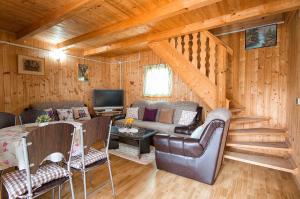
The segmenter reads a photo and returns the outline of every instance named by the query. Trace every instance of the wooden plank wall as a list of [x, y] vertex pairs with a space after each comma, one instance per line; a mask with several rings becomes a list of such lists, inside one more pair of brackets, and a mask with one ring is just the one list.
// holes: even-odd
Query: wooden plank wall
[[[286, 23], [282, 25], [278, 25], [278, 42], [276, 47], [262, 48], [259, 49], [245, 50], [245, 36], [244, 32], [223, 36], [220, 38], [233, 49], [234, 54], [231, 58], [231, 62], [230, 67], [227, 72], [227, 97], [237, 102], [246, 108], [246, 114], [251, 115], [272, 117], [270, 124], [261, 124], [276, 127], [286, 127], [286, 106], [287, 84], [287, 78], [288, 62], [287, 51], [288, 47], [286, 38], [287, 34], [287, 28]], [[251, 127], [255, 127], [256, 123], [248, 126]]]
[[[110, 64], [106, 64], [90, 61], [85, 61], [81, 59], [68, 57], [60, 62], [58, 62], [51, 57], [47, 52], [22, 48], [4, 44], [0, 44], [0, 111], [12, 112], [17, 114], [30, 104], [38, 102], [68, 100], [82, 100], [91, 108], [92, 98], [91, 94], [93, 88], [117, 88], [119, 76], [110, 77], [110, 74], [116, 74], [109, 71], [111, 70], [117, 70], [116, 66], [110, 67]], [[45, 58], [45, 75], [41, 76], [17, 74], [17, 56], [18, 54], [31, 56]], [[78, 67], [77, 67], [78, 63], [84, 63], [89, 65], [89, 82], [81, 82], [77, 80]], [[26, 45], [47, 49], [53, 47], [49, 44], [36, 40], [27, 40]], [[0, 35], [1, 40], [10, 40], [10, 36], [2, 32]], [[110, 80], [114, 78], [114, 82]]]
[[[296, 105], [296, 98], [300, 98], [300, 11], [297, 12], [292, 19], [288, 24], [289, 40], [290, 46], [289, 51], [289, 65], [290, 65], [288, 73], [288, 85], [287, 106], [287, 119], [289, 140], [293, 149], [292, 156], [299, 169], [300, 167], [300, 105]], [[299, 172], [297, 176], [296, 174], [296, 179], [298, 183], [298, 187], [300, 188], [300, 174]]]
[[159, 58], [153, 51], [144, 51], [140, 53], [140, 62], [139, 59], [139, 53], [130, 54], [125, 56], [115, 57], [111, 60], [116, 60], [127, 61], [127, 63], [122, 64], [123, 75], [122, 86], [125, 90], [125, 97], [126, 105], [128, 106], [132, 103], [137, 100], [144, 100], [161, 101], [159, 100], [168, 101], [175, 101], [186, 100], [198, 102], [199, 104], [203, 104], [202, 103], [197, 95], [191, 91], [191, 89], [181, 80], [177, 74], [173, 73], [173, 91], [171, 97], [161, 98], [155, 98], [147, 97], [143, 96], [143, 87], [144, 71], [144, 67], [148, 65], [164, 63], [164, 61]]

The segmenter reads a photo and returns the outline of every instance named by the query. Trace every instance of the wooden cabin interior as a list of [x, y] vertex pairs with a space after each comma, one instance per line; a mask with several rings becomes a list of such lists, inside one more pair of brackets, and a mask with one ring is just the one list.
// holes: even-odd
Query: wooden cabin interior
[[[127, 113], [124, 125], [130, 117], [135, 119], [133, 126], [140, 116], [129, 116], [128, 112], [136, 102], [177, 104], [184, 101], [192, 102], [203, 108], [197, 124], [188, 135], [177, 134], [183, 149], [172, 149], [172, 139], [176, 136], [176, 129], [170, 135], [168, 149], [162, 149], [157, 135], [151, 137], [150, 153], [142, 154], [140, 145], [138, 159], [116, 154], [122, 149], [109, 149], [111, 166], [115, 192], [115, 196], [110, 185], [99, 188], [110, 176], [106, 167], [99, 167], [87, 174], [87, 198], [193, 198], [214, 199], [245, 198], [296, 199], [300, 197], [300, 0], [85, 0], [2, 0], [0, 6], [0, 112], [14, 114], [16, 118], [34, 104], [57, 102], [79, 101], [86, 105], [90, 114], [110, 118], [115, 121], [119, 113]], [[185, 143], [192, 142], [190, 136], [202, 125], [208, 124], [207, 119], [211, 112], [221, 109], [231, 111], [229, 130], [223, 125], [224, 144], [217, 148], [219, 155], [214, 171], [213, 181], [208, 183], [193, 177], [199, 175], [202, 180], [202, 171], [196, 169], [210, 166], [198, 162], [212, 146], [208, 144], [197, 157], [187, 155]], [[8, 143], [5, 128], [0, 133], [0, 166], [2, 178], [2, 198], [12, 197], [6, 189], [5, 175], [18, 169], [19, 159], [14, 153], [9, 153]], [[100, 111], [95, 109], [95, 90], [104, 91], [123, 91], [122, 107], [117, 114], [110, 108]], [[75, 198], [84, 198], [84, 189], [80, 173], [74, 173], [73, 178]], [[59, 198], [73, 198], [67, 184], [61, 188]], [[171, 71], [168, 76], [159, 75], [159, 68]], [[51, 198], [51, 191], [37, 197], [42, 198]], [[149, 69], [157, 69], [155, 75], [149, 75]], [[168, 88], [169, 94], [158, 94]], [[21, 120], [15, 122], [16, 127], [22, 124]], [[162, 130], [154, 130], [155, 133], [166, 133]], [[142, 161], [148, 158], [152, 159], [146, 163]], [[146, 112], [141, 120], [145, 121]], [[121, 142], [119, 147], [127, 145]], [[34, 198], [35, 194], [27, 197]]]

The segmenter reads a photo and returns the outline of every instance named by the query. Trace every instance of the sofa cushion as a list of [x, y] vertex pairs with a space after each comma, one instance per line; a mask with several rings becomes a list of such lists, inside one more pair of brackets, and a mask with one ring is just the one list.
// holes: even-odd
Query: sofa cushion
[[84, 120], [90, 120], [91, 118], [90, 114], [87, 107], [72, 107], [73, 115], [75, 120], [83, 121]]
[[57, 111], [52, 108], [46, 108], [48, 109], [44, 109], [44, 110], [51, 119], [53, 121], [58, 121], [59, 120], [58, 116]]
[[161, 123], [163, 123], [172, 124], [173, 122], [173, 117], [174, 111], [173, 109], [169, 109], [163, 108], [159, 110], [159, 120], [157, 120]]
[[[181, 114], [183, 110], [190, 111], [197, 111], [198, 104], [194, 102], [189, 101], [173, 102], [162, 102], [140, 100], [141, 101], [137, 101], [132, 104], [132, 107], [139, 107], [139, 120], [143, 120], [144, 110], [145, 107], [152, 108], [161, 109], [165, 108], [170, 109], [174, 109], [173, 122], [174, 124], [178, 124], [179, 120], [180, 120]], [[156, 120], [157, 122], [159, 119], [159, 112], [158, 112]]]
[[143, 119], [143, 121], [152, 121], [152, 122], [156, 121], [156, 117], [157, 115], [158, 109], [155, 109], [145, 108]]
[[174, 108], [172, 109], [176, 109], [175, 110], [173, 118], [173, 123], [175, 124], [179, 124], [179, 121], [183, 110], [188, 111], [197, 111], [198, 104], [194, 102], [184, 101], [180, 102], [177, 102], [173, 103], [172, 107]]
[[73, 110], [71, 109], [57, 109], [57, 111], [59, 118], [60, 121], [74, 121], [73, 112]]
[[126, 114], [126, 118], [129, 118], [138, 119], [139, 115], [138, 116], [139, 111], [139, 107], [130, 107], [132, 108], [127, 108]]
[[147, 101], [137, 101], [133, 103], [132, 106], [133, 107], [137, 107], [139, 108], [138, 113], [138, 119], [141, 120], [142, 120], [144, 115], [144, 111], [145, 107], [149, 104], [148, 103]]
[[183, 110], [181, 114], [181, 115], [180, 119], [178, 123], [181, 125], [189, 125], [193, 122], [195, 117], [197, 114], [197, 112], [191, 111], [189, 111]]
[[[160, 132], [165, 133], [172, 134], [174, 131], [175, 127], [179, 126], [178, 125], [172, 124], [168, 124], [156, 122], [152, 122], [139, 120], [135, 120], [133, 124], [133, 126], [140, 127], [140, 128], [144, 128], [156, 130]], [[116, 123], [114, 124], [121, 125], [122, 125], [124, 121], [125, 120], [118, 120], [114, 122]]]

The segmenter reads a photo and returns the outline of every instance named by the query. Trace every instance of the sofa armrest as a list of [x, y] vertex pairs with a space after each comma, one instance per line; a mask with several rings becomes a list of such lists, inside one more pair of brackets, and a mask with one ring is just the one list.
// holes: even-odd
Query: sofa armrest
[[120, 114], [112, 116], [112, 118], [114, 121], [118, 120], [125, 119], [126, 115], [127, 114]]
[[174, 132], [174, 133], [179, 134], [187, 135], [191, 135], [196, 128], [200, 126], [200, 123], [199, 122], [195, 122], [187, 126], [181, 126], [175, 127]]
[[199, 140], [197, 139], [178, 137], [172, 136], [165, 134], [158, 134], [154, 136], [154, 142], [155, 150], [167, 153], [185, 156], [190, 157], [197, 157], [201, 156], [204, 150], [202, 146], [199, 144]]

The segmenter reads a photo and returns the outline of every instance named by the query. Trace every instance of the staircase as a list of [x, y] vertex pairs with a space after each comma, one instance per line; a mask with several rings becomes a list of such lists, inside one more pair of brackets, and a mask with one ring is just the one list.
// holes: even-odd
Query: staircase
[[172, 68], [173, 71], [178, 74], [183, 81], [195, 92], [210, 109], [213, 109], [217, 107], [226, 107], [228, 103], [226, 96], [226, 82], [227, 56], [233, 51], [220, 40], [207, 31], [199, 32], [168, 39], [168, 40], [155, 42], [149, 44], [149, 47]]
[[249, 127], [251, 123], [252, 124], [260, 124], [260, 126], [267, 126], [270, 119], [269, 117], [255, 116], [244, 115], [243, 113], [245, 109], [241, 107], [231, 107], [230, 109], [233, 115], [230, 128], [227, 139], [226, 146], [225, 158], [246, 163], [283, 171], [295, 174], [297, 173], [297, 169], [291, 159], [291, 149], [287, 140], [287, 130], [279, 128]]

